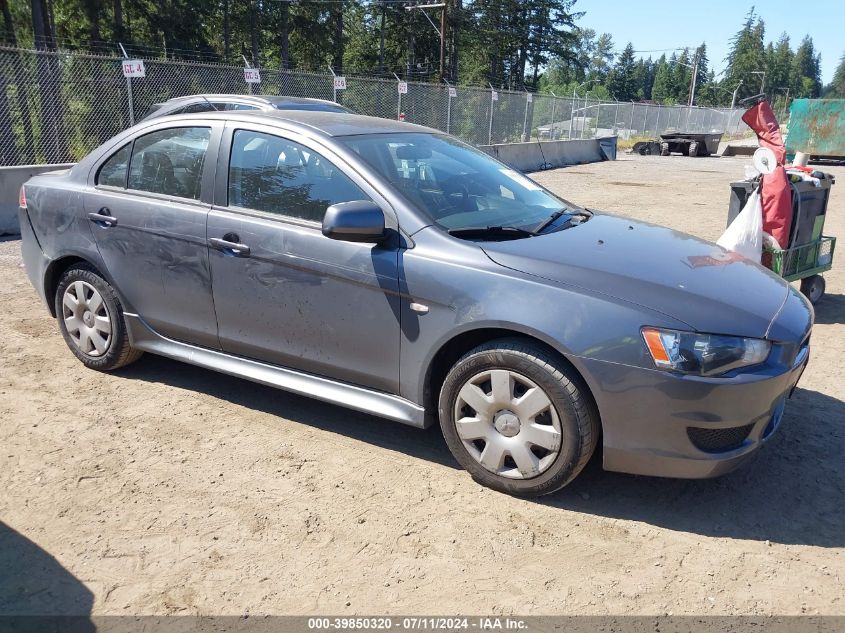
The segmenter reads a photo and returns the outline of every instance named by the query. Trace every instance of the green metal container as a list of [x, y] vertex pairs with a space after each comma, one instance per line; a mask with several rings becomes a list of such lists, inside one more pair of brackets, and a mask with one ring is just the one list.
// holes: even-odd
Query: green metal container
[[786, 145], [787, 153], [793, 156], [795, 152], [803, 152], [817, 158], [845, 158], [845, 99], [794, 99], [790, 107], [790, 116], [787, 129]]

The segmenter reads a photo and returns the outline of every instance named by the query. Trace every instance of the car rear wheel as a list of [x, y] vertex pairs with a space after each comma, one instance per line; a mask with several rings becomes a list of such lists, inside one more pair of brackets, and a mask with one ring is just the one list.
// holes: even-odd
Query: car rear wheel
[[114, 370], [137, 360], [144, 353], [132, 348], [126, 331], [121, 304], [114, 290], [108, 282], [100, 276], [94, 268], [86, 264], [77, 264], [68, 269], [62, 276], [58, 285], [55, 297], [56, 312], [61, 332], [68, 346], [78, 359], [89, 368], [104, 371]]
[[596, 446], [599, 434], [598, 416], [581, 379], [564, 361], [538, 345], [517, 339], [503, 339], [484, 344], [467, 353], [452, 367], [444, 382], [439, 399], [439, 418], [446, 442], [456, 459], [479, 483], [509, 494], [524, 496], [537, 496], [554, 492], [569, 483], [586, 465]]

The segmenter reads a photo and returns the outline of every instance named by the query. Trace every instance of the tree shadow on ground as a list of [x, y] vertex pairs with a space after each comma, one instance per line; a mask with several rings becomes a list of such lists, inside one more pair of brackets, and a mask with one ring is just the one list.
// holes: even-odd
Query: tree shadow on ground
[[36, 544], [0, 520], [0, 631], [6, 627], [17, 632], [62, 630], [82, 633], [96, 630], [89, 617], [94, 601], [93, 593], [51, 555]]

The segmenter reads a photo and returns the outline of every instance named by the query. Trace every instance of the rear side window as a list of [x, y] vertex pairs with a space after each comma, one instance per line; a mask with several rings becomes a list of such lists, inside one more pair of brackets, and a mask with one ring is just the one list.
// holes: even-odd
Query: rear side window
[[[255, 110], [259, 109], [257, 106], [245, 104], [235, 103], [226, 103], [225, 106], [225, 110], [231, 111], [240, 110]], [[223, 109], [222, 104], [221, 105], [221, 109]]]
[[161, 130], [139, 137], [135, 140], [130, 163], [128, 188], [132, 189], [184, 198], [199, 199], [200, 193], [202, 171], [210, 137], [210, 127], [180, 127]]
[[115, 153], [101, 166], [95, 184], [125, 188], [130, 155], [130, 143], [120, 149]]
[[236, 130], [233, 138], [229, 169], [228, 200], [229, 206], [259, 210], [284, 216], [321, 222], [328, 206], [337, 203], [370, 199], [354, 182], [329, 161], [312, 150], [294, 142], [271, 135], [247, 130]]
[[224, 110], [226, 104], [220, 103], [213, 103], [206, 101], [199, 102], [189, 105], [178, 111], [178, 113], [200, 113]]

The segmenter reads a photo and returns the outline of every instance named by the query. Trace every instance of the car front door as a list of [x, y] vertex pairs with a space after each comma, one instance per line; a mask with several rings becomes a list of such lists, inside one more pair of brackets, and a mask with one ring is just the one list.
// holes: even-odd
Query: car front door
[[213, 289], [221, 348], [230, 353], [393, 393], [398, 387], [399, 338], [398, 251], [397, 243], [375, 244], [345, 242], [326, 238], [321, 231], [321, 221], [328, 205], [355, 200], [375, 200], [386, 212], [386, 225], [397, 227], [392, 210], [376, 191], [351, 169], [338, 167], [343, 163], [331, 151], [292, 134], [282, 137], [277, 129], [262, 130], [243, 124], [230, 124], [225, 132], [218, 163], [214, 205], [207, 221]]
[[217, 122], [205, 124], [182, 124], [177, 127], [157, 127], [116, 149], [109, 157], [92, 169], [84, 204], [97, 245], [108, 275], [127, 304], [126, 309], [134, 311], [158, 333], [174, 339], [210, 347], [218, 347], [217, 328], [212, 295], [206, 231], [216, 160], [216, 151], [223, 125]]

